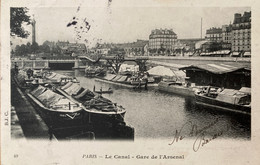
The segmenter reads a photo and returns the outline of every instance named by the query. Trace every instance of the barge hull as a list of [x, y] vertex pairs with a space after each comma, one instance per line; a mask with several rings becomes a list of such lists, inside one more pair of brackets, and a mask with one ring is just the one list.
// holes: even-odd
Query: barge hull
[[182, 86], [178, 87], [180, 86], [170, 86], [166, 83], [160, 82], [158, 86], [158, 89], [161, 91], [174, 94], [185, 96], [195, 97], [194, 92], [192, 89], [183, 87]]
[[226, 111], [234, 112], [249, 115], [251, 115], [251, 107], [249, 107], [238, 105], [233, 104], [220, 101], [216, 100], [217, 99], [210, 98], [203, 96], [195, 95], [196, 104], [197, 104], [212, 108], [213, 109], [218, 109]]

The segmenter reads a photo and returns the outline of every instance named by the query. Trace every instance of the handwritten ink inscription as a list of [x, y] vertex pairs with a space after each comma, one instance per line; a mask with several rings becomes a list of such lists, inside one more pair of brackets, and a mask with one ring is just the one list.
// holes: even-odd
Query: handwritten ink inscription
[[[193, 145], [193, 151], [196, 152], [202, 147], [204, 146], [213, 140], [223, 135], [223, 133], [229, 130], [229, 128], [228, 126], [225, 128], [209, 135], [208, 135], [209, 133], [207, 131], [214, 126], [219, 122], [219, 118], [216, 118], [214, 121], [205, 126], [201, 128], [197, 128], [199, 127], [191, 121], [186, 122], [181, 128], [181, 129], [175, 131], [175, 134], [172, 141], [168, 144], [170, 145], [174, 145], [173, 144], [183, 140], [184, 139], [188, 137], [196, 137], [194, 142]], [[185, 133], [186, 131], [186, 135]]]

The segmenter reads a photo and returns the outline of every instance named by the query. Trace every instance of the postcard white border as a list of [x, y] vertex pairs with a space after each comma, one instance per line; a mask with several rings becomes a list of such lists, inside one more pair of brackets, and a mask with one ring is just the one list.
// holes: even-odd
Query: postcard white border
[[[10, 140], [10, 122], [8, 127], [4, 125], [4, 113], [10, 110], [10, 56], [9, 7], [21, 6], [36, 7], [60, 6], [67, 7], [76, 6], [82, 1], [78, 0], [47, 1], [41, 0], [34, 1], [26, 0], [13, 0], [11, 1], [1, 1], [1, 163], [6, 164], [53, 164], [57, 163], [62, 164], [150, 164], [218, 164], [260, 164], [259, 154], [260, 148], [259, 139], [260, 135], [259, 112], [259, 89], [260, 79], [259, 75], [260, 57], [260, 49], [259, 45], [260, 37], [260, 19], [260, 12], [258, 9], [259, 1], [255, 0], [220, 0], [216, 1], [198, 0], [189, 1], [173, 0], [145, 0], [140, 2], [136, 0], [127, 0], [123, 3], [118, 4], [118, 7], [129, 6], [139, 7], [137, 6], [176, 7], [184, 6], [191, 7], [236, 7], [247, 6], [251, 7], [252, 15], [252, 94], [253, 98], [252, 107], [252, 131], [251, 141], [240, 141], [229, 139], [219, 139], [206, 146], [196, 153], [192, 150], [192, 140], [188, 140], [180, 143], [173, 147], [168, 145], [168, 139], [137, 139], [133, 142], [96, 141], [92, 142], [73, 141], [69, 142], [55, 142], [36, 140]], [[140, 155], [158, 155], [162, 154], [171, 155], [185, 155], [185, 160], [168, 160], [162, 159], [152, 160], [132, 159], [128, 160], [116, 159], [86, 159], [82, 158], [83, 154], [97, 154], [98, 156], [111, 155], [129, 155], [133, 156]], [[97, 2], [89, 5], [92, 6], [97, 6], [102, 3]], [[16, 153], [20, 156], [15, 158]], [[116, 3], [116, 0], [112, 0]]]

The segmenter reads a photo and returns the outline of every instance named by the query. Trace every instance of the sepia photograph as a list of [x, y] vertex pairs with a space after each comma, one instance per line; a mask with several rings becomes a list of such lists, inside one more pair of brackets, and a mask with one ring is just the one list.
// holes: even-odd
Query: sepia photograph
[[[5, 35], [0, 37], [2, 42], [5, 38], [9, 48], [4, 58], [8, 58], [9, 64], [4, 63], [1, 56], [2, 68], [5, 67], [1, 74], [6, 74], [5, 83], [6, 87], [1, 87], [2, 103], [8, 106], [2, 107], [1, 131], [10, 129], [4, 134], [14, 146], [26, 145], [26, 153], [34, 155], [38, 141], [40, 146], [52, 145], [45, 156], [39, 156], [41, 159], [54, 151], [54, 144], [61, 147], [59, 151], [60, 156], [51, 161], [44, 159], [43, 164], [64, 164], [62, 153], [67, 153], [71, 145], [75, 144], [71, 151], [78, 151], [83, 164], [89, 162], [96, 163], [111, 160], [112, 162], [129, 160], [142, 160], [144, 164], [149, 163], [171, 164], [193, 158], [192, 153], [204, 152], [213, 145], [228, 141], [242, 146], [252, 145], [254, 134], [252, 128], [251, 107], [254, 79], [251, 75], [252, 66], [251, 59], [255, 54], [252, 50], [253, 26], [252, 17], [254, 13], [249, 5], [239, 6], [172, 6], [165, 3], [158, 5], [153, 0], [151, 4], [143, 3], [133, 5], [116, 0], [106, 0], [98, 2], [91, 0], [65, 3], [61, 5], [38, 3], [28, 5], [16, 3], [5, 4], [5, 12], [8, 23], [9, 29], [5, 29]], [[10, 152], [14, 165], [20, 157], [28, 157], [23, 154], [23, 149], [18, 147], [17, 152]], [[112, 146], [108, 151], [101, 149], [103, 154], [98, 154], [99, 149], [84, 149], [83, 144], [91, 146]], [[181, 148], [178, 152], [168, 154], [169, 148]], [[163, 146], [149, 145], [163, 140]], [[70, 161], [65, 164], [78, 164], [71, 156]], [[144, 145], [145, 150], [139, 152], [140, 142]], [[18, 162], [24, 164], [37, 162], [36, 156], [34, 161], [24, 162]], [[120, 143], [126, 143], [129, 149], [124, 148]], [[3, 99], [5, 89], [10, 92]], [[117, 149], [120, 154], [114, 151], [113, 147]], [[212, 157], [215, 153], [207, 152]], [[191, 143], [187, 151], [187, 143]], [[245, 162], [250, 160], [240, 158]], [[225, 162], [220, 158], [218, 162]], [[32, 144], [32, 149], [27, 148]], [[154, 147], [162, 150], [151, 149]], [[248, 152], [249, 148], [244, 149]]]

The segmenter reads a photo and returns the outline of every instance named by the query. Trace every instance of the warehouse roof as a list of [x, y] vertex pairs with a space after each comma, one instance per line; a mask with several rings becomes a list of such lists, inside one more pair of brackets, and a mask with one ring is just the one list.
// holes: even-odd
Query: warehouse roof
[[237, 71], [243, 69], [249, 71], [251, 71], [251, 67], [250, 66], [242, 65], [236, 65], [224, 64], [220, 63], [222, 64], [205, 64], [195, 65], [191, 65], [186, 67], [178, 68], [181, 70], [197, 70], [206, 71], [216, 74], [221, 74]]

